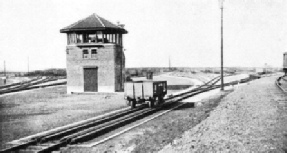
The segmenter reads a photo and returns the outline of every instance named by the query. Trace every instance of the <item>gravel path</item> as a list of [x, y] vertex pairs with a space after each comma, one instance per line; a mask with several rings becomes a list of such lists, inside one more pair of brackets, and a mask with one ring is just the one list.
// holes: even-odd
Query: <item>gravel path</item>
[[175, 140], [170, 144], [166, 146], [160, 152], [164, 153], [171, 152], [287, 152], [287, 95], [284, 94], [273, 84], [277, 76], [272, 76], [253, 81], [248, 85], [240, 87], [224, 98], [216, 109], [212, 112], [208, 118], [193, 128], [183, 134], [181, 138]]

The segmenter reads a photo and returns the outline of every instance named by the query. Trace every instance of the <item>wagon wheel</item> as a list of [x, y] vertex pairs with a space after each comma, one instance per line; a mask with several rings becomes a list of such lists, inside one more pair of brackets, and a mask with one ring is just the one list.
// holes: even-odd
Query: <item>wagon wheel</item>
[[135, 108], [136, 106], [136, 101], [134, 100], [132, 101], [131, 102], [131, 108]]
[[159, 104], [160, 104], [164, 103], [164, 99], [161, 95], [158, 100], [159, 100]]
[[127, 106], [131, 106], [131, 101], [127, 100], [126, 101]]
[[158, 106], [160, 103], [159, 104], [159, 99], [160, 98], [156, 97], [154, 99], [154, 106]]
[[149, 108], [153, 108], [154, 106], [154, 99], [150, 99], [149, 103], [148, 101]]

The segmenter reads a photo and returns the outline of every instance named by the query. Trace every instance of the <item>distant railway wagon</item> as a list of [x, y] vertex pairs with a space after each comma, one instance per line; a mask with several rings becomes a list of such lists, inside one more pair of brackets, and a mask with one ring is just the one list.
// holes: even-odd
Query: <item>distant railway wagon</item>
[[283, 55], [283, 70], [285, 73], [286, 76], [287, 74], [287, 53], [286, 51]]
[[157, 81], [147, 80], [145, 81], [140, 81], [126, 82], [125, 85], [125, 98], [127, 102], [127, 105], [132, 106], [130, 107], [135, 108], [136, 106], [136, 104], [148, 103], [150, 108], [158, 105], [164, 102], [164, 97], [167, 93], [167, 81]]

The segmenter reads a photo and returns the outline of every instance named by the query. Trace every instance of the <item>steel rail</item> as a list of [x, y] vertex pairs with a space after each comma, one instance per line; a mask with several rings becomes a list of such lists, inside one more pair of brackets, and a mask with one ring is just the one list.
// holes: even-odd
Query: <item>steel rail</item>
[[4, 88], [8, 88], [14, 86], [20, 85], [25, 83], [29, 83], [36, 80], [39, 80], [41, 78], [35, 78], [27, 81], [15, 83], [8, 85], [0, 86], [0, 90]]
[[55, 150], [66, 145], [75, 143], [91, 139], [95, 134], [99, 134], [101, 132], [106, 131], [111, 128], [124, 123], [132, 119], [135, 119], [135, 117], [131, 115], [136, 115], [136, 117], [139, 117], [139, 115], [142, 115], [150, 111], [150, 109], [145, 109], [131, 114], [127, 117], [122, 117], [115, 120], [113, 120], [109, 122], [101, 124], [97, 126], [86, 129], [82, 131], [80, 131], [71, 135], [66, 136], [57, 141], [53, 143], [42, 144], [43, 146], [47, 146], [40, 149], [35, 152], [41, 153], [54, 151]]
[[121, 131], [109, 136], [104, 138], [104, 139], [99, 140], [99, 141], [88, 144], [75, 145], [75, 147], [89, 147], [87, 148], [93, 147], [100, 144], [105, 142], [116, 137], [133, 129], [150, 121], [171, 111], [178, 108], [182, 106], [187, 103], [180, 103], [180, 104], [168, 110], [166, 110], [153, 116], [152, 117], [145, 120], [141, 122], [131, 126]]
[[122, 117], [111, 121], [95, 127], [92, 127], [83, 131], [81, 131], [72, 135], [62, 138], [61, 141], [67, 141], [71, 144], [79, 142], [86, 140], [91, 136], [92, 136], [96, 134], [102, 134], [102, 132], [106, 132], [110, 130], [114, 127], [120, 125], [126, 124], [131, 121], [139, 118], [140, 117], [145, 115], [145, 114], [153, 112], [156, 109], [154, 108], [151, 109], [147, 108], [142, 110]]
[[[34, 80], [27, 82], [26, 82], [22, 84], [21, 83], [14, 86], [12, 86], [6, 89], [5, 88], [1, 89], [0, 90], [0, 94], [3, 94], [15, 92], [26, 90], [34, 89], [35, 88], [39, 88], [44, 87], [51, 86], [53, 85], [36, 86], [34, 86], [40, 84], [45, 83], [50, 81], [54, 81], [57, 80], [57, 79], [51, 77], [41, 80], [40, 79]], [[61, 85], [66, 83], [57, 83], [54, 85]], [[36, 82], [33, 82], [34, 81]]]
[[104, 123], [117, 118], [128, 114], [142, 109], [143, 108], [145, 108], [142, 106], [143, 107], [138, 107], [134, 109], [124, 110], [126, 111], [116, 113], [109, 116], [105, 116], [101, 118], [96, 120], [90, 121], [81, 125], [78, 125], [74, 127], [65, 129], [59, 132], [55, 132], [49, 135], [42, 137], [38, 138], [38, 142], [42, 142], [40, 143], [46, 142], [50, 140], [54, 139], [58, 137], [63, 137], [65, 135], [69, 135], [67, 134], [78, 132], [80, 130], [81, 130]]
[[40, 83], [42, 80], [39, 78], [35, 79], [33, 79], [29, 81], [21, 83], [17, 83], [16, 85], [10, 86], [6, 89], [4, 88], [3, 87], [0, 91], [0, 93], [5, 93], [14, 92], [19, 90], [24, 89], [32, 85], [33, 84], [37, 83], [38, 82]]
[[[216, 77], [204, 84], [199, 86], [198, 87], [187, 91], [183, 93], [177, 94], [179, 95], [174, 95], [171, 97], [166, 98], [165, 100], [171, 100], [171, 99], [179, 97], [190, 93], [195, 92], [200, 89], [203, 89], [203, 87], [207, 87], [208, 89], [208, 86], [211, 86], [215, 84], [220, 80], [220, 76]], [[214, 81], [215, 82], [210, 85], [207, 85], [212, 82]]]

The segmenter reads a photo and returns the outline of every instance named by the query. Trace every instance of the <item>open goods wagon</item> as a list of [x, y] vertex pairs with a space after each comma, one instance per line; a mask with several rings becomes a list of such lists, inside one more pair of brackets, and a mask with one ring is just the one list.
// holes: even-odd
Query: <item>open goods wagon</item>
[[127, 102], [127, 105], [132, 106], [130, 107], [135, 108], [137, 103], [138, 104], [148, 103], [149, 107], [153, 107], [158, 105], [164, 102], [164, 97], [167, 93], [167, 81], [157, 81], [148, 80], [144, 81], [140, 81], [126, 82], [125, 85], [125, 98]]
[[283, 70], [285, 73], [286, 76], [287, 74], [287, 53], [286, 51], [283, 55]]

